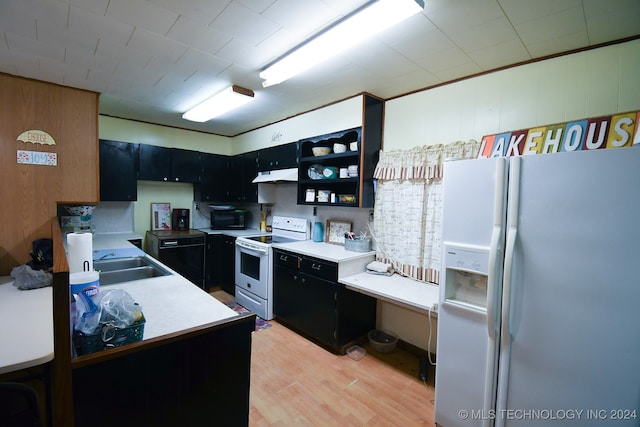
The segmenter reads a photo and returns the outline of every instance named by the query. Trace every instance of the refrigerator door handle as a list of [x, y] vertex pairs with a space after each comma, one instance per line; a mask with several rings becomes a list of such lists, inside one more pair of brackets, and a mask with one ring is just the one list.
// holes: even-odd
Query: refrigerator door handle
[[510, 307], [512, 286], [512, 280], [515, 245], [518, 231], [518, 212], [519, 200], [520, 178], [520, 172], [521, 158], [512, 158], [509, 171], [509, 197], [507, 209], [507, 231], [505, 253], [503, 285], [502, 312], [502, 320], [501, 331], [503, 344], [509, 345], [511, 341], [510, 312]]
[[510, 306], [511, 282], [510, 277], [512, 273], [513, 254], [517, 233], [517, 227], [509, 227], [507, 230], [507, 234], [505, 254], [505, 263], [503, 289], [502, 314], [502, 340], [503, 344], [509, 345], [511, 340], [510, 317]]
[[496, 339], [496, 321], [495, 317], [496, 295], [495, 296], [496, 283], [498, 276], [497, 264], [499, 247], [498, 249], [502, 228], [498, 226], [494, 226], [492, 234], [489, 261], [489, 274], [487, 286], [487, 327], [489, 339], [493, 341]]
[[501, 267], [498, 262], [501, 258], [501, 242], [504, 224], [504, 205], [505, 185], [506, 177], [505, 173], [506, 161], [500, 159], [496, 165], [496, 174], [494, 194], [494, 222], [490, 246], [487, 291], [487, 327], [489, 339], [495, 341], [498, 330], [496, 326], [496, 307], [498, 295], [496, 294], [497, 282], [501, 277]]
[[[520, 158], [511, 158], [509, 166], [509, 186], [507, 208], [507, 224], [504, 267], [502, 296], [501, 337], [498, 377], [498, 390], [496, 402], [496, 410], [501, 411], [508, 407], [507, 399], [509, 382], [511, 343], [512, 338], [510, 305], [511, 299], [514, 254], [518, 231], [518, 215], [520, 180]], [[497, 417], [494, 427], [503, 427], [506, 421], [503, 417]]]

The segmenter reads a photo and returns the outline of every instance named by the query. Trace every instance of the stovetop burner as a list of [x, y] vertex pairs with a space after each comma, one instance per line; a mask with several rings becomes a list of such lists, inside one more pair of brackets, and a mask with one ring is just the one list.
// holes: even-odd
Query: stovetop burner
[[266, 244], [279, 243], [283, 243], [296, 241], [297, 240], [281, 236], [267, 235], [260, 235], [262, 236], [258, 236], [246, 237], [247, 239], [255, 241]]

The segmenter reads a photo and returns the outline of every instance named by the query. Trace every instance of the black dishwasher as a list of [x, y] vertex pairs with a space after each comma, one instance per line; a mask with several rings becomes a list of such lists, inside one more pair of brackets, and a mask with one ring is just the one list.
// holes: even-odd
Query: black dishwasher
[[338, 264], [303, 255], [299, 255], [273, 248], [274, 278], [273, 288], [274, 296], [274, 314], [279, 322], [334, 353], [344, 354], [349, 345], [375, 328], [376, 314], [376, 299], [348, 289], [338, 281]]
[[204, 272], [206, 232], [194, 230], [177, 231], [173, 230], [155, 230], [146, 232], [146, 252], [164, 264], [203, 289], [205, 280]]

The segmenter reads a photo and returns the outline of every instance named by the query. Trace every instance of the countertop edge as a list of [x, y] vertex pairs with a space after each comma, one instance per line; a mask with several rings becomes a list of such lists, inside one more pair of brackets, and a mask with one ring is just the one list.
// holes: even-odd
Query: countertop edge
[[338, 281], [346, 286], [350, 289], [367, 294], [388, 302], [397, 304], [418, 312], [437, 316], [437, 305], [439, 301], [439, 286], [423, 282], [421, 282], [395, 274], [388, 276], [377, 275], [364, 272], [341, 278]]

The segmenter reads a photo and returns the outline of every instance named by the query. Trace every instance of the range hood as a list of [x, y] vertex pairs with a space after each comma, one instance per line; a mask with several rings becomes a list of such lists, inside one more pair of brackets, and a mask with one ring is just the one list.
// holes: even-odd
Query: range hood
[[251, 183], [264, 183], [287, 182], [296, 182], [298, 179], [298, 168], [289, 168], [287, 169], [282, 169], [278, 170], [266, 171], [259, 172], [257, 177]]

